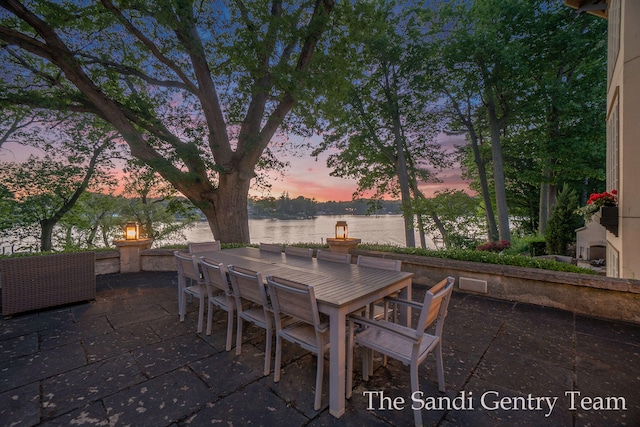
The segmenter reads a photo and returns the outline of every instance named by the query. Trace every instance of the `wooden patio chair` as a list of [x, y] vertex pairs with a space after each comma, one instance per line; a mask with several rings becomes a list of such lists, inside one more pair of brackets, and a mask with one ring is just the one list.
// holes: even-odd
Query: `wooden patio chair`
[[281, 244], [280, 244], [259, 243], [259, 250], [269, 252], [281, 253], [283, 248]]
[[220, 241], [211, 241], [207, 242], [188, 242], [189, 253], [194, 253], [211, 252], [221, 250], [221, 246]]
[[[278, 382], [280, 378], [282, 350], [282, 338], [292, 342], [313, 353], [317, 356], [317, 365], [314, 408], [317, 412], [321, 406], [322, 389], [324, 366], [324, 356], [329, 347], [329, 326], [328, 319], [320, 316], [313, 287], [308, 285], [276, 277], [267, 276], [267, 284], [274, 312], [276, 328], [276, 349], [274, 381]], [[290, 318], [294, 320], [287, 324], [283, 324], [283, 318]]]
[[312, 258], [313, 254], [313, 249], [309, 248], [305, 248], [290, 246], [286, 246], [285, 249], [285, 254], [288, 255], [308, 258]]
[[[357, 265], [359, 266], [375, 268], [394, 271], [401, 271], [401, 266], [402, 262], [400, 260], [386, 259], [384, 258], [359, 255], [357, 259]], [[389, 309], [389, 297], [380, 301], [377, 301], [369, 305], [368, 309], [363, 312], [362, 315], [367, 315], [371, 318], [388, 320], [389, 313], [397, 314], [397, 310], [394, 311]], [[386, 366], [387, 362], [387, 357], [383, 354], [383, 365]], [[397, 297], [399, 293], [394, 293], [391, 297]], [[370, 374], [372, 374], [372, 366], [369, 366], [370, 370]]]
[[[353, 382], [353, 358], [354, 346], [358, 345], [379, 352], [410, 366], [410, 378], [412, 395], [419, 390], [418, 367], [426, 358], [430, 352], [434, 351], [438, 381], [439, 391], [445, 391], [444, 371], [442, 356], [442, 332], [447, 310], [455, 279], [449, 276], [427, 291], [422, 304], [416, 302], [397, 299], [393, 299], [398, 304], [403, 304], [420, 311], [419, 319], [415, 328], [409, 327], [384, 320], [376, 320], [361, 316], [351, 315], [348, 321], [347, 398], [351, 398]], [[363, 362], [363, 380], [368, 380], [370, 370], [368, 366], [373, 363], [368, 354], [364, 353], [362, 358]], [[416, 426], [422, 426], [422, 415], [420, 410], [414, 410], [414, 420]], [[429, 334], [424, 331], [434, 322], [436, 323], [434, 335]], [[362, 328], [359, 333], [354, 333], [356, 323]]]
[[[401, 266], [402, 262], [400, 260], [386, 259], [384, 258], [359, 255], [357, 259], [357, 265], [359, 266], [375, 268], [394, 271], [401, 271]], [[369, 315], [373, 318], [384, 318], [386, 321], [389, 310], [389, 302], [385, 299], [383, 307], [376, 304], [371, 304], [369, 308]], [[397, 296], [396, 292], [393, 296]]]
[[[203, 277], [201, 273], [198, 261], [195, 255], [183, 253], [176, 251], [173, 253], [177, 263], [178, 276], [179, 308], [180, 322], [184, 322], [186, 311], [186, 304], [188, 295], [199, 299], [199, 308], [197, 332], [201, 334], [203, 324], [205, 301], [207, 294], [206, 288]], [[186, 279], [191, 279], [191, 286], [186, 285]]]
[[[269, 375], [270, 371], [272, 340], [272, 336], [274, 329], [274, 325], [273, 312], [268, 300], [266, 290], [261, 273], [235, 266], [229, 264], [228, 269], [236, 303], [237, 317], [236, 356], [241, 354], [243, 328], [243, 321], [248, 321], [261, 328], [265, 329], [266, 333], [264, 375]], [[247, 306], [247, 302], [252, 304]]]
[[207, 288], [208, 304], [208, 311], [206, 335], [211, 335], [212, 329], [213, 306], [228, 312], [226, 343], [226, 351], [231, 351], [235, 308], [235, 300], [229, 280], [227, 277], [226, 269], [223, 263], [219, 263], [215, 261], [200, 257], [200, 263], [202, 270], [205, 284]]
[[345, 264], [351, 264], [351, 255], [347, 253], [342, 253], [332, 252], [325, 250], [317, 250], [316, 257], [318, 261], [327, 261]]

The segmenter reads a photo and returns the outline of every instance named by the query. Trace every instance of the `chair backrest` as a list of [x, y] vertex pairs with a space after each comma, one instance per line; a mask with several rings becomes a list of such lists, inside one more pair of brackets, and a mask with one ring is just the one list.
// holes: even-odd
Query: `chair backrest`
[[188, 246], [190, 253], [196, 253], [209, 252], [221, 250], [221, 246], [220, 241], [210, 241], [208, 242], [189, 242]]
[[285, 249], [285, 254], [288, 255], [297, 256], [301, 257], [312, 258], [313, 253], [313, 249], [309, 248], [305, 248], [290, 246], [286, 246]]
[[359, 255], [357, 259], [357, 265], [359, 266], [376, 268], [395, 271], [401, 271], [401, 261], [397, 260], [374, 257]]
[[421, 313], [418, 321], [417, 328], [418, 335], [421, 336], [428, 327], [436, 320], [436, 335], [441, 335], [444, 318], [446, 317], [447, 309], [455, 280], [453, 277], [448, 277], [443, 280], [431, 288], [426, 292]]
[[174, 256], [176, 260], [178, 274], [195, 280], [200, 280], [200, 271], [198, 266], [198, 262], [196, 256], [191, 254], [185, 253], [178, 251], [174, 251]]
[[317, 250], [316, 258], [320, 261], [327, 261], [346, 264], [350, 264], [351, 260], [351, 255], [347, 253], [342, 253], [332, 252], [325, 250]]
[[281, 253], [282, 251], [282, 245], [280, 244], [276, 244], [260, 243], [259, 246], [259, 250], [264, 251]]
[[200, 263], [207, 288], [209, 296], [213, 296], [213, 288], [223, 291], [228, 295], [232, 295], [233, 292], [228, 279], [227, 280], [226, 268], [223, 263], [219, 263], [216, 261], [211, 260], [204, 257], [200, 257]]
[[268, 303], [265, 287], [261, 273], [251, 270], [231, 265], [229, 265], [228, 270], [234, 294], [238, 298], [250, 301], [267, 307]]
[[319, 313], [313, 287], [305, 284], [273, 276], [267, 276], [267, 285], [273, 308], [276, 315], [287, 315], [317, 327], [320, 323]]

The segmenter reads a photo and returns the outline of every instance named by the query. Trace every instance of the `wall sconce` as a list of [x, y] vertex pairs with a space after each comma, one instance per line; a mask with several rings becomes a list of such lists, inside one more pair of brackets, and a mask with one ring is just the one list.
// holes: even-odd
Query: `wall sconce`
[[139, 236], [139, 228], [137, 223], [135, 222], [127, 222], [125, 228], [125, 239], [128, 240], [138, 240]]
[[347, 222], [345, 221], [337, 221], [335, 228], [335, 238], [338, 239], [347, 239], [348, 237], [348, 229]]

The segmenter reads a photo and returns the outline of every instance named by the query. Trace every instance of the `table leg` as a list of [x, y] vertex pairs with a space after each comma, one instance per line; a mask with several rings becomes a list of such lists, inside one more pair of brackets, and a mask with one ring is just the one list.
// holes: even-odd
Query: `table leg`
[[341, 310], [337, 309], [331, 312], [330, 317], [330, 370], [329, 393], [329, 410], [330, 414], [337, 418], [343, 415], [345, 411], [345, 383], [346, 379], [345, 375], [346, 363], [346, 345], [345, 341], [346, 331], [346, 313]]
[[[411, 326], [411, 308], [400, 304], [400, 307], [396, 306], [397, 310], [399, 307], [399, 320], [398, 318], [399, 323], [404, 325]], [[400, 298], [411, 301], [412, 299], [412, 283], [409, 279], [407, 286], [401, 289], [400, 294]]]

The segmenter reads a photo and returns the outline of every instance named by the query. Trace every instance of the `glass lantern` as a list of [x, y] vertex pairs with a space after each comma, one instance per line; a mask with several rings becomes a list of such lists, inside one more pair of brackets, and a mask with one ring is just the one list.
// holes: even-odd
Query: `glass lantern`
[[347, 239], [348, 237], [348, 229], [347, 222], [345, 221], [337, 221], [335, 228], [335, 238], [338, 239]]
[[125, 228], [125, 239], [128, 240], [138, 240], [139, 236], [139, 228], [137, 223], [135, 222], [127, 222]]

